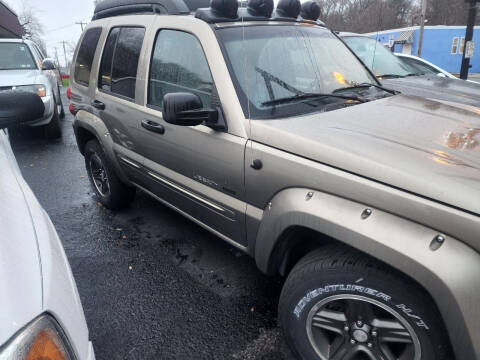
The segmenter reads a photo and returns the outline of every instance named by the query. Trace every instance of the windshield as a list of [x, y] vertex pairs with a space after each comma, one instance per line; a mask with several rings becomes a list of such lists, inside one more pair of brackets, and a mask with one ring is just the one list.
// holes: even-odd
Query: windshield
[[376, 76], [381, 77], [386, 75], [401, 76], [401, 77], [410, 75], [417, 72], [386, 48], [379, 42], [372, 38], [366, 37], [355, 36], [353, 37], [346, 37], [343, 39], [347, 44], [355, 53], [372, 71]]
[[[342, 42], [330, 32], [318, 27], [291, 25], [257, 25], [251, 26], [225, 28], [217, 30], [223, 43], [226, 56], [242, 105], [246, 118], [262, 118], [292, 116], [320, 110], [318, 105], [311, 102], [341, 102], [345, 103], [346, 99], [327, 97], [305, 100], [301, 95], [316, 93], [330, 94], [336, 90], [366, 83], [377, 84], [375, 79]], [[298, 101], [282, 103], [273, 101], [296, 96]]]
[[31, 53], [27, 45], [23, 43], [0, 43], [0, 70], [8, 70], [31, 69], [35, 69], [36, 65]]

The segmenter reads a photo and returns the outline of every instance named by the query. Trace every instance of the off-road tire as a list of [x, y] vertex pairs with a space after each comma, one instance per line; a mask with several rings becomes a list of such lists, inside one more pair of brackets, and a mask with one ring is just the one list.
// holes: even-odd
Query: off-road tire
[[54, 112], [52, 118], [49, 123], [44, 126], [44, 130], [45, 136], [48, 139], [57, 139], [61, 137], [62, 135], [62, 130], [61, 128], [59, 116], [56, 104], [55, 102], [54, 107]]
[[[85, 146], [85, 162], [88, 175], [90, 181], [93, 189], [100, 203], [111, 210], [119, 210], [128, 206], [133, 201], [135, 194], [135, 188], [128, 186], [122, 182], [116, 173], [114, 168], [111, 164], [98, 141], [95, 139], [91, 139]], [[107, 176], [109, 190], [103, 195], [97, 188], [92, 173], [91, 160], [93, 156], [98, 156], [106, 173], [106, 178]]]
[[[397, 313], [408, 323], [418, 339], [422, 360], [452, 360], [449, 341], [440, 316], [430, 296], [418, 285], [405, 276], [370, 257], [346, 247], [328, 246], [311, 252], [299, 261], [289, 274], [282, 290], [279, 305], [279, 320], [287, 341], [299, 359], [312, 360], [322, 359], [310, 341], [314, 337], [313, 332], [318, 329], [307, 330], [311, 320], [318, 308], [332, 299], [353, 295], [352, 297], [372, 299]], [[351, 336], [352, 327], [344, 326], [346, 337]], [[377, 331], [366, 334], [377, 336]], [[378, 337], [373, 341], [380, 341]]]

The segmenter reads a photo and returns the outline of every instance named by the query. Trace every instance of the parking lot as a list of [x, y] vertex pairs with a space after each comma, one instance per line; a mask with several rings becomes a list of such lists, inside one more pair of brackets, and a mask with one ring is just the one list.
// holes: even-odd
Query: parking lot
[[[128, 210], [115, 213], [100, 206], [93, 195], [86, 173], [82, 157], [78, 151], [72, 128], [73, 117], [68, 113], [62, 122], [63, 138], [57, 141], [46, 141], [36, 129], [16, 130], [11, 133], [11, 143], [24, 177], [51, 218], [59, 234], [70, 262], [84, 308], [97, 359], [261, 359], [292, 359], [276, 323], [277, 303], [282, 283], [280, 279], [269, 279], [258, 271], [253, 260], [188, 220], [142, 193], [138, 193], [135, 201]], [[63, 103], [68, 104], [63, 88]]]

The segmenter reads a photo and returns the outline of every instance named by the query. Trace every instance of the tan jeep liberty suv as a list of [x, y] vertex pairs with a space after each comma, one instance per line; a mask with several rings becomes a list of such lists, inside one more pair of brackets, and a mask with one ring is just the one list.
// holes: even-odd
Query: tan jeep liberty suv
[[105, 0], [96, 7], [94, 18], [82, 34], [73, 61], [71, 97], [75, 115], [74, 130], [95, 193], [106, 208], [119, 209], [132, 201], [136, 190], [144, 191], [253, 257], [262, 272], [286, 276], [279, 306], [279, 322], [294, 353], [301, 359], [427, 359], [480, 359], [480, 108], [403, 95], [384, 88], [344, 43], [318, 20], [320, 9], [316, 3], [280, 0], [275, 9], [272, 0], [250, 0], [239, 7], [237, 0], [189, 0]]

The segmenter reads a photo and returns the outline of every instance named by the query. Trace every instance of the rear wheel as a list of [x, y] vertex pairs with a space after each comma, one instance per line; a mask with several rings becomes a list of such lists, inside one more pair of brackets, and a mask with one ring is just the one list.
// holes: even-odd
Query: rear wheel
[[85, 162], [90, 181], [95, 192], [100, 202], [106, 207], [113, 210], [117, 210], [126, 207], [133, 201], [135, 193], [135, 189], [124, 184], [116, 174], [114, 168], [109, 162], [102, 148], [97, 140], [94, 139], [87, 142], [85, 146]]
[[443, 325], [428, 294], [408, 279], [365, 255], [343, 248], [325, 248], [313, 252], [301, 260], [290, 273], [282, 291], [279, 308], [279, 317], [288, 342], [300, 359], [315, 360], [432, 360], [450, 359], [449, 344]]

